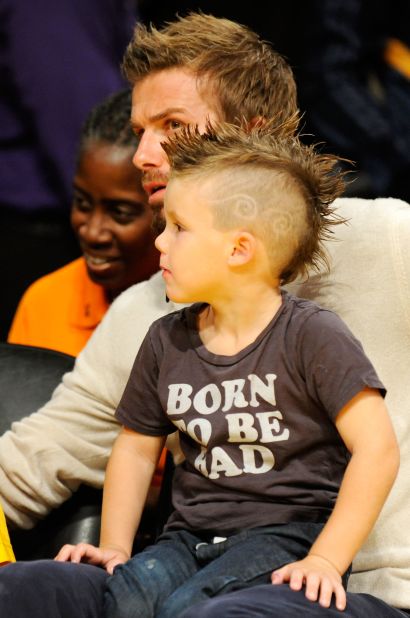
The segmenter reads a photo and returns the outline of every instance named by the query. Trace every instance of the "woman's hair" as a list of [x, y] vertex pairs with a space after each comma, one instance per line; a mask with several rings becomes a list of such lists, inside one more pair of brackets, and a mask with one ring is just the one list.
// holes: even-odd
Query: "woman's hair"
[[337, 169], [338, 157], [320, 154], [313, 146], [305, 146], [295, 133], [296, 116], [281, 125], [267, 124], [248, 130], [234, 125], [222, 124], [209, 128], [202, 136], [197, 130], [187, 128], [177, 133], [163, 146], [169, 156], [172, 166], [170, 181], [192, 181], [193, 190], [201, 193], [209, 203], [213, 213], [215, 228], [227, 230], [237, 228], [246, 229], [262, 240], [270, 260], [272, 270], [282, 283], [288, 283], [300, 275], [306, 275], [311, 267], [318, 269], [322, 262], [328, 267], [327, 255], [323, 241], [331, 237], [334, 224], [345, 222], [336, 213], [332, 202], [344, 191], [343, 173]]
[[285, 120], [297, 111], [296, 86], [292, 71], [286, 60], [249, 28], [224, 18], [219, 18], [199, 12], [193, 12], [186, 16], [177, 18], [160, 29], [137, 24], [133, 37], [125, 52], [122, 67], [125, 76], [133, 86], [148, 75], [165, 69], [184, 68], [198, 78], [199, 91], [203, 97], [218, 114], [221, 120], [236, 123], [244, 118], [248, 121], [259, 117]]
[[131, 89], [124, 89], [110, 96], [94, 107], [89, 114], [84, 124], [81, 132], [78, 153], [78, 159], [90, 142], [102, 142], [123, 147], [137, 148], [137, 139], [131, 128], [130, 122], [131, 108]]

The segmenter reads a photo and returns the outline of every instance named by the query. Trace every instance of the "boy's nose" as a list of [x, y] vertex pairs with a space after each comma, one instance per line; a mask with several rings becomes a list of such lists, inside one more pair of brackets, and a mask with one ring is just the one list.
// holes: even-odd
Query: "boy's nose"
[[161, 253], [165, 253], [166, 251], [166, 237], [165, 239], [166, 230], [165, 230], [155, 238], [155, 246]]

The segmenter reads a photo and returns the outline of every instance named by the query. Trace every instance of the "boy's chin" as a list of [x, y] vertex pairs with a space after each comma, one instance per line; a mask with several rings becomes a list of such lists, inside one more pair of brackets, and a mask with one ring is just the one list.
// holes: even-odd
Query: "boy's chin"
[[166, 292], [166, 297], [168, 301], [172, 301], [173, 303], [182, 304], [188, 304], [194, 301], [192, 301], [183, 296]]
[[179, 293], [171, 290], [166, 289], [166, 296], [167, 300], [174, 302], [172, 303], [183, 304], [191, 304], [195, 302], [200, 302], [200, 301], [187, 294], [184, 294], [180, 292]]

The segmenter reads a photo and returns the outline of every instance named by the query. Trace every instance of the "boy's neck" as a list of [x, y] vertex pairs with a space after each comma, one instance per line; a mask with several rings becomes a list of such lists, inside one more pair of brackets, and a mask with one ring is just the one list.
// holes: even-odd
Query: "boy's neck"
[[205, 346], [210, 352], [221, 355], [235, 355], [254, 341], [274, 317], [282, 303], [280, 287], [269, 288], [251, 292], [247, 289], [241, 294], [237, 294], [233, 300], [226, 299], [220, 302], [210, 304], [198, 315], [198, 329], [200, 337]]

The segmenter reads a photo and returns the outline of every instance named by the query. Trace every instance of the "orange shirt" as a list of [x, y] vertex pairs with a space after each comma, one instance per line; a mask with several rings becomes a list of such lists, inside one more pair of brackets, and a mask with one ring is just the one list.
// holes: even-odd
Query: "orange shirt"
[[85, 260], [81, 257], [65, 266], [37, 280], [27, 289], [18, 306], [8, 337], [9, 343], [15, 343], [49, 348], [76, 356], [85, 345], [96, 327], [101, 321], [109, 306], [102, 287], [91, 281], [87, 275]]

